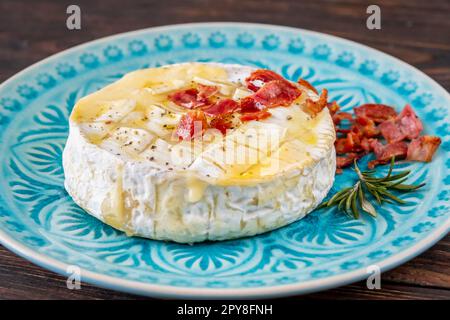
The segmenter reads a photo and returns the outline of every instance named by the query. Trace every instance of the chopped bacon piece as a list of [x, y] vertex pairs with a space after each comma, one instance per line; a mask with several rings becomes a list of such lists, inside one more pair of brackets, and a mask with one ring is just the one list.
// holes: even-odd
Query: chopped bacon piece
[[213, 86], [207, 85], [198, 84], [198, 98], [203, 99], [207, 99], [215, 94], [219, 91], [219, 88], [217, 86]]
[[336, 165], [338, 169], [339, 169], [350, 166], [354, 161], [354, 160], [359, 158], [359, 155], [355, 153], [348, 153], [348, 154], [344, 156], [340, 156], [336, 157]]
[[397, 159], [405, 158], [407, 154], [408, 146], [404, 141], [397, 142], [391, 143], [384, 145], [377, 140], [373, 139], [370, 144], [370, 145], [374, 152], [377, 160], [370, 161], [368, 165], [372, 170], [376, 165], [388, 163], [393, 156]]
[[376, 139], [373, 139], [369, 138], [365, 137], [364, 136], [361, 140], [360, 145], [362, 150], [366, 153], [370, 153], [372, 150], [371, 142]]
[[286, 80], [274, 80], [267, 83], [254, 94], [253, 97], [254, 100], [269, 108], [283, 106], [288, 106], [296, 99], [301, 95], [301, 91], [295, 86]]
[[422, 123], [413, 110], [410, 105], [406, 105], [402, 111], [396, 119], [401, 129], [401, 131], [405, 134], [408, 139], [413, 139], [417, 138], [423, 129]]
[[396, 118], [385, 121], [379, 125], [379, 130], [380, 128], [382, 136], [389, 142], [396, 142], [401, 141], [405, 139], [414, 139], [418, 137], [420, 133], [423, 129], [423, 125], [409, 105], [406, 105], [402, 111]]
[[345, 154], [353, 150], [353, 144], [351, 139], [350, 142], [347, 136], [344, 138], [340, 138], [336, 139], [335, 144], [336, 154]]
[[335, 114], [334, 114], [332, 118], [335, 125], [339, 125], [343, 120], [350, 120], [350, 122], [353, 118], [352, 114], [347, 112], [340, 112]]
[[371, 160], [373, 161], [369, 161], [368, 164], [368, 168], [371, 169], [376, 168], [374, 167], [380, 164], [383, 164], [377, 160]]
[[327, 89], [323, 89], [319, 98], [317, 101], [312, 101], [314, 100], [308, 99], [306, 101], [306, 109], [305, 111], [312, 116], [316, 115], [324, 109], [327, 105], [328, 92]]
[[355, 133], [356, 132], [362, 136], [369, 138], [375, 137], [379, 135], [380, 133], [379, 129], [376, 126], [374, 121], [370, 119], [363, 117], [357, 117], [355, 121], [355, 124], [352, 129]]
[[239, 118], [244, 122], [254, 120], [260, 120], [265, 119], [271, 116], [271, 113], [266, 110], [261, 110], [261, 111], [249, 113], [245, 113]]
[[343, 154], [351, 152], [357, 152], [361, 151], [360, 143], [360, 139], [358, 135], [352, 132], [349, 132], [345, 138], [340, 138], [336, 139], [335, 146], [337, 155], [338, 154]]
[[248, 88], [253, 91], [257, 91], [265, 84], [271, 81], [276, 80], [281, 80], [286, 81], [282, 76], [270, 70], [262, 69], [258, 69], [250, 74], [250, 76], [245, 79]]
[[213, 116], [222, 114], [226, 114], [234, 112], [239, 106], [239, 105], [236, 101], [226, 98], [228, 99], [222, 99], [218, 101], [214, 104], [201, 109], [208, 115]]
[[[337, 169], [336, 173], [342, 173], [342, 167], [350, 165], [353, 161], [371, 152], [374, 152], [376, 159], [369, 162], [368, 167], [371, 169], [380, 164], [386, 164], [394, 157], [398, 159], [406, 158], [407, 160], [429, 162], [441, 143], [440, 137], [426, 136], [418, 137], [423, 129], [423, 125], [411, 107], [407, 104], [400, 114], [397, 115], [394, 109], [388, 106], [379, 104], [365, 104], [354, 109], [357, 118], [352, 118], [352, 114], [345, 112], [337, 112], [332, 116], [335, 126], [336, 132], [340, 134], [336, 140], [335, 145], [337, 155]], [[352, 121], [351, 127], [345, 126], [342, 128], [338, 127], [344, 119]], [[386, 139], [387, 144], [383, 144], [375, 138], [381, 135]], [[406, 139], [412, 140], [409, 144], [403, 140]], [[375, 123], [379, 123], [378, 128]]]
[[392, 119], [397, 115], [396, 111], [391, 107], [386, 105], [380, 104], [365, 104], [354, 108], [355, 115], [358, 117], [364, 117], [372, 120], [376, 123], [380, 123], [387, 120]]
[[256, 112], [260, 111], [265, 108], [264, 107], [262, 104], [254, 100], [255, 99], [251, 96], [248, 96], [240, 100], [240, 109], [242, 113]]
[[394, 120], [387, 120], [380, 124], [378, 127], [383, 137], [390, 143], [398, 142], [403, 140], [407, 137], [406, 136], [399, 127]]
[[327, 103], [327, 106], [331, 115], [333, 116], [340, 110], [340, 106], [338, 105], [336, 101], [332, 101], [334, 102]]
[[[377, 136], [379, 133], [373, 121], [369, 119], [363, 118], [357, 118], [354, 125], [349, 129], [345, 129], [337, 128], [336, 130], [337, 132], [346, 134], [345, 136], [337, 139], [335, 145], [337, 154], [344, 154], [350, 152], [362, 152], [366, 153], [371, 151], [370, 142], [371, 138]], [[343, 117], [348, 119], [350, 114], [344, 113]], [[338, 116], [342, 113], [340, 113], [334, 116]]]
[[218, 130], [223, 134], [225, 135], [227, 130], [232, 128], [232, 115], [230, 114], [220, 114], [212, 119], [210, 123], [210, 127]]
[[382, 143], [375, 139], [374, 138], [371, 142], [371, 147], [374, 151], [377, 160], [389, 160], [394, 156], [399, 157], [406, 156], [407, 147], [406, 143], [401, 141], [399, 142], [391, 143], [384, 145]]
[[191, 109], [202, 106], [206, 105], [207, 101], [207, 100], [198, 96], [199, 92], [197, 89], [184, 89], [186, 90], [177, 91], [173, 93], [169, 94], [168, 99], [178, 105], [186, 108]]
[[318, 92], [316, 88], [309, 82], [308, 81], [301, 78], [296, 81], [302, 86], [307, 88], [311, 90], [317, 94], [318, 94]]
[[441, 143], [441, 139], [439, 137], [431, 136], [423, 136], [416, 139], [412, 140], [408, 147], [406, 159], [413, 161], [430, 162], [434, 154]]
[[201, 136], [208, 126], [206, 117], [203, 111], [199, 110], [191, 110], [182, 116], [178, 125], [176, 129], [175, 133], [180, 140], [190, 140], [196, 137]]

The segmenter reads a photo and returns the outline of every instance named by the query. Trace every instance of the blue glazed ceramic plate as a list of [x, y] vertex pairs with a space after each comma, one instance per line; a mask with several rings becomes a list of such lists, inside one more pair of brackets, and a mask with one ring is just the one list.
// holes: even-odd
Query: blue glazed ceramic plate
[[[450, 224], [450, 161], [448, 151], [450, 147], [450, 96], [446, 91], [423, 73], [392, 57], [356, 43], [323, 34], [297, 29], [265, 25], [230, 23], [204, 23], [153, 28], [114, 36], [85, 44], [53, 56], [21, 72], [0, 86], [0, 189], [0, 240], [5, 246], [35, 263], [64, 275], [69, 264], [81, 266], [82, 280], [109, 288], [153, 296], [200, 297], [269, 297], [317, 291], [353, 282], [367, 277], [366, 268], [374, 263], [384, 270], [392, 268], [419, 254], [448, 233]], [[287, 227], [255, 237], [223, 242], [198, 244], [191, 246], [128, 237], [91, 217], [76, 205], [64, 190], [61, 155], [68, 133], [67, 117], [77, 99], [116, 80], [129, 71], [184, 61], [210, 61], [241, 64], [273, 69], [289, 79], [305, 78], [319, 88], [329, 88], [331, 99], [337, 100], [346, 110], [365, 102], [380, 102], [401, 107], [410, 102], [425, 123], [426, 133], [441, 136], [443, 143], [431, 164], [406, 163], [399, 166], [413, 171], [411, 181], [426, 181], [428, 185], [419, 192], [403, 196], [409, 203], [403, 207], [383, 206], [377, 219], [352, 220], [334, 210], [315, 211], [304, 219]], [[353, 172], [348, 170], [338, 177], [332, 192], [352, 182]]]

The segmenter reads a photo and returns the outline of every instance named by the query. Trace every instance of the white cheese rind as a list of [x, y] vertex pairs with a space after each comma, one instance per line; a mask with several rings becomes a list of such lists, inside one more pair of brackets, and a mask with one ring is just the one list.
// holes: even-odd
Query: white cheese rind
[[[88, 141], [80, 124], [70, 120], [70, 133], [63, 155], [63, 163], [65, 174], [65, 187], [76, 203], [97, 218], [129, 234], [159, 240], [168, 240], [184, 243], [191, 243], [209, 240], [222, 240], [254, 235], [284, 226], [303, 217], [317, 206], [327, 194], [333, 183], [336, 164], [334, 145], [335, 134], [331, 118], [326, 109], [317, 117], [321, 117], [316, 127], [317, 137], [316, 143], [308, 149], [310, 160], [302, 167], [286, 168], [258, 183], [223, 185], [210, 181], [198, 182], [195, 176], [196, 188], [203, 189], [203, 196], [195, 201], [191, 201], [187, 190], [192, 191], [192, 175], [199, 174], [198, 170], [204, 170], [203, 176], [213, 174], [214, 165], [197, 165], [198, 160], [191, 166], [192, 172], [181, 169], [181, 165], [169, 168], [155, 161], [148, 161], [149, 156], [134, 158], [112, 152]], [[239, 73], [239, 68], [231, 66], [230, 78], [241, 82], [252, 69], [243, 68], [244, 72]], [[118, 212], [114, 220], [109, 219], [112, 210]], [[276, 117], [271, 120], [277, 122]]]

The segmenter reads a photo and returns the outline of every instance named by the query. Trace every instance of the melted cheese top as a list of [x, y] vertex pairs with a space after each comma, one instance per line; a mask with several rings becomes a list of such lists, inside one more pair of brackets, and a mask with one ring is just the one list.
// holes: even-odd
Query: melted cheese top
[[173, 132], [182, 116], [187, 110], [168, 100], [167, 96], [172, 92], [190, 87], [195, 83], [218, 86], [219, 90], [218, 96], [237, 100], [253, 93], [246, 88], [244, 80], [253, 69], [246, 67], [215, 64], [187, 63], [131, 72], [118, 81], [81, 99], [75, 106], [70, 119], [72, 123], [80, 127], [82, 134], [88, 141], [126, 161], [144, 161], [157, 171], [167, 171], [186, 176], [188, 188], [187, 196], [189, 200], [194, 202], [199, 200], [208, 184], [225, 185], [245, 185], [261, 183], [293, 169], [302, 169], [314, 162], [313, 149], [321, 144], [322, 138], [327, 136], [334, 141], [334, 132], [331, 117], [326, 109], [313, 118], [303, 111], [305, 99], [309, 98], [318, 99], [313, 92], [302, 87], [303, 94], [288, 107], [279, 107], [270, 109], [271, 117], [258, 121], [238, 122], [225, 136], [209, 128], [202, 138], [196, 138], [191, 141], [180, 141], [174, 138]]

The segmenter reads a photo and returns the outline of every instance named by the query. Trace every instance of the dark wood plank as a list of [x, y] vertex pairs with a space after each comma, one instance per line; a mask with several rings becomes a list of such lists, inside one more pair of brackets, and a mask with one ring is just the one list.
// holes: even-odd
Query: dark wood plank
[[139, 297], [110, 290], [101, 289], [83, 282], [80, 290], [71, 290], [67, 289], [66, 282], [67, 278], [41, 268], [12, 253], [0, 245], [0, 299], [138, 299]]
[[0, 80], [4, 80], [19, 70], [49, 55], [83, 42], [116, 33], [164, 24], [218, 20], [223, 21], [243, 21], [279, 24], [306, 28], [345, 37], [377, 48], [400, 58], [424, 71], [434, 78], [446, 88], [450, 89], [450, 67], [447, 63], [450, 59], [450, 21], [448, 17], [450, 10], [450, 2], [445, 0], [421, 1], [383, 1], [382, 10], [382, 31], [369, 31], [365, 25], [366, 14], [365, 10], [372, 1], [349, 0], [345, 1], [290, 1], [286, 0], [270, 1], [253, 0], [241, 1], [237, 0], [219, 1], [196, 0], [192, 1], [128, 1], [129, 5], [124, 6], [122, 1], [109, 1], [106, 7], [99, 2], [83, 0], [77, 1], [82, 11], [82, 31], [68, 31], [65, 26], [65, 2], [43, 0], [35, 1], [31, 6], [22, 1], [4, 0], [0, 3], [0, 12], [7, 12], [0, 21], [0, 65], [2, 70]]
[[[0, 6], [0, 82], [31, 64], [60, 51], [84, 42], [112, 34], [143, 28], [176, 23], [214, 21], [242, 21], [285, 25], [304, 28], [341, 36], [373, 47], [393, 55], [422, 70], [450, 91], [450, 0], [385, 0], [380, 4], [382, 12], [382, 30], [370, 31], [365, 27], [366, 9], [373, 0], [317, 0], [313, 1], [277, 0], [228, 0], [220, 1], [198, 0], [127, 0], [125, 6], [123, 1], [115, 0], [109, 1], [76, 0], [82, 11], [82, 31], [68, 31], [65, 26], [67, 2], [47, 0], [28, 1], [2, 0]], [[450, 237], [448, 236], [431, 249], [415, 259], [383, 275], [381, 291], [372, 291], [365, 288], [364, 282], [302, 297], [318, 299], [417, 299], [449, 299], [450, 279]], [[86, 285], [79, 291], [66, 290], [65, 279], [30, 263], [0, 247], [0, 298], [39, 299], [135, 299], [135, 296]]]
[[395, 283], [383, 282], [380, 290], [368, 290], [365, 285], [365, 283], [360, 283], [331, 290], [298, 298], [305, 299], [319, 299], [342, 300], [354, 299], [359, 300], [407, 300], [411, 299], [430, 300], [446, 300], [450, 299], [450, 291], [448, 290], [426, 287], [409, 286]]

